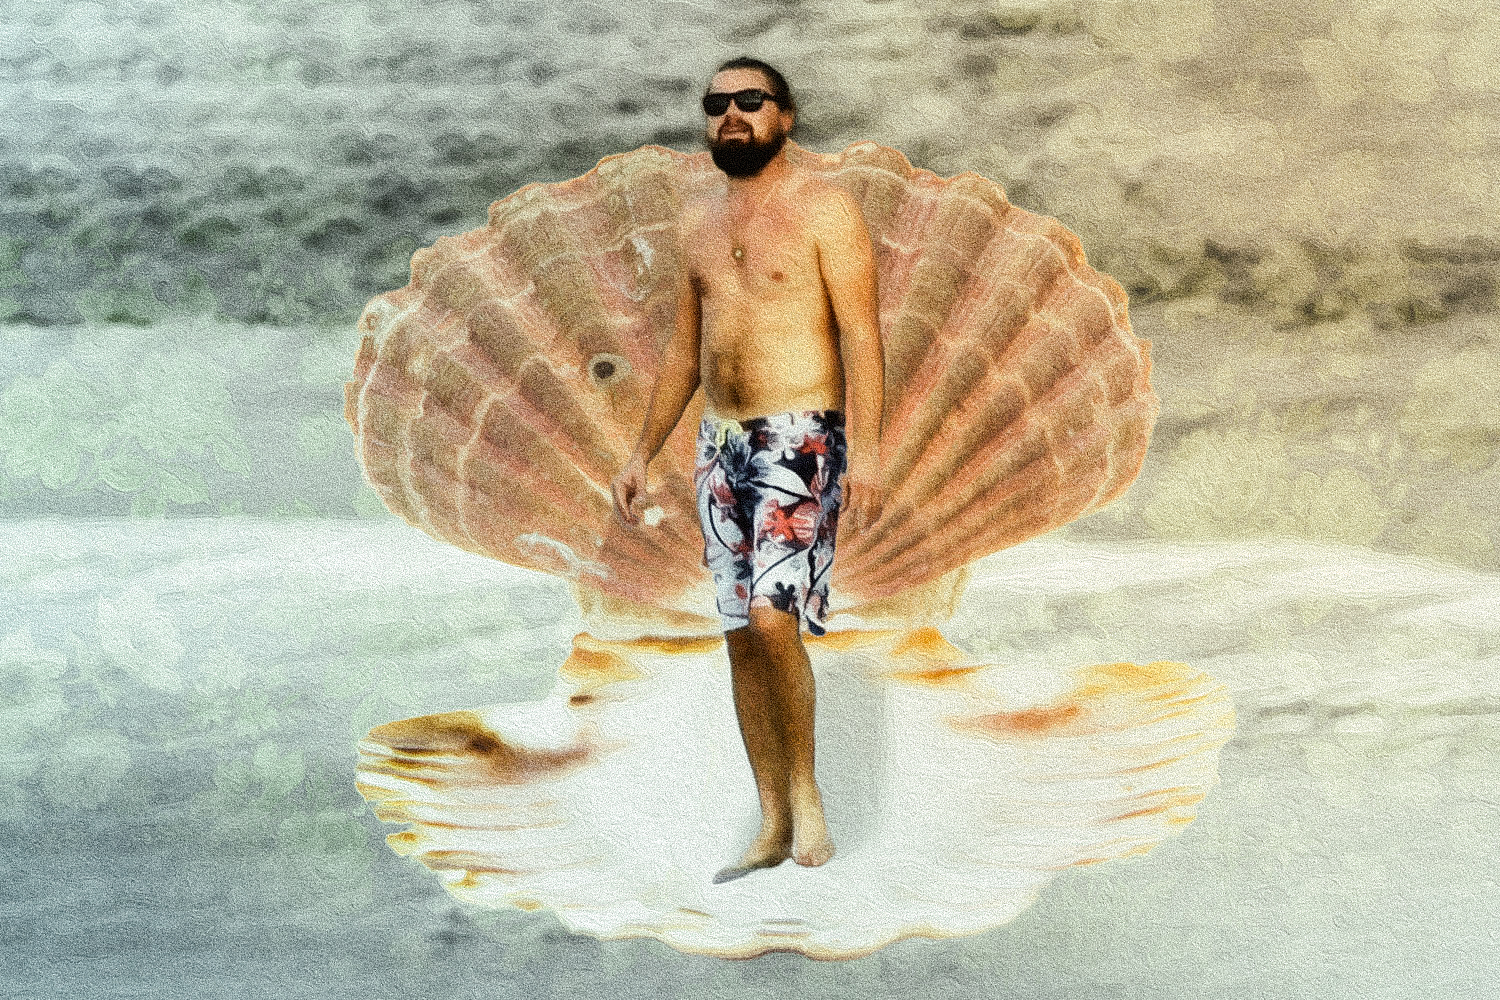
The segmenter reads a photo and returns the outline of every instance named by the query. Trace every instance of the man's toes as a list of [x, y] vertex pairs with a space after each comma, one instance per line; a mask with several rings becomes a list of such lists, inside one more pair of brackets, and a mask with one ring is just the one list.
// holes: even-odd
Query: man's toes
[[797, 864], [812, 867], [820, 866], [832, 858], [835, 853], [835, 846], [830, 838], [824, 837], [809, 845], [799, 845], [794, 849], [793, 857]]

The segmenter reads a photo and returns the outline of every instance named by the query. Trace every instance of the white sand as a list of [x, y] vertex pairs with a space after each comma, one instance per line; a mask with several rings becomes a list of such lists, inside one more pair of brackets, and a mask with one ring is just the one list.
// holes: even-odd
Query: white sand
[[[289, 995], [354, 996], [393, 975], [454, 995], [504, 996], [581, 981], [639, 996], [669, 988], [692, 995], [763, 995], [769, 989], [829, 996], [855, 982], [865, 995], [945, 995], [957, 986], [1031, 996], [1170, 995], [1398, 997], [1475, 987], [1495, 975], [1494, 829], [1500, 781], [1495, 762], [1499, 579], [1430, 562], [1296, 543], [1148, 547], [1044, 540], [986, 560], [950, 634], [969, 651], [1017, 666], [1176, 658], [1209, 672], [1232, 689], [1240, 729], [1221, 757], [1222, 782], [1184, 834], [1143, 858], [1067, 874], [1010, 927], [971, 940], [905, 943], [839, 968], [770, 957], [746, 965], [704, 966], [648, 942], [594, 946], [558, 933], [549, 915], [492, 918], [445, 902], [431, 877], [390, 856], [350, 785], [356, 736], [386, 719], [541, 696], [575, 629], [560, 585], [440, 547], [405, 525], [211, 520], [181, 522], [32, 522], [0, 528], [0, 664], [6, 690], [5, 826], [35, 861], [13, 871], [30, 917], [11, 926], [0, 982], [43, 995], [103, 976], [154, 995], [192, 996], [255, 982]], [[138, 967], [117, 964], [124, 948], [140, 956]]]

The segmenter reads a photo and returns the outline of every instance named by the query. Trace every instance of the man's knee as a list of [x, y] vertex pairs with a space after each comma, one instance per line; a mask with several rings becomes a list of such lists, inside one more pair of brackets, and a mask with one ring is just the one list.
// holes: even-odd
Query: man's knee
[[756, 639], [765, 642], [785, 642], [794, 641], [798, 637], [800, 624], [797, 614], [793, 611], [782, 611], [770, 606], [753, 606], [748, 610], [749, 630]]
[[727, 649], [732, 660], [754, 655], [757, 650], [757, 640], [753, 629], [749, 624], [724, 633]]

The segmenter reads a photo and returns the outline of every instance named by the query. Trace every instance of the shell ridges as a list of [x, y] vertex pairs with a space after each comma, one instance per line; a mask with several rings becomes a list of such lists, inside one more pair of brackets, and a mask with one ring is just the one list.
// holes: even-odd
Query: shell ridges
[[[676, 220], [686, 199], [698, 196], [717, 176], [707, 156], [647, 146], [601, 160], [594, 169], [568, 181], [528, 185], [491, 205], [486, 226], [414, 253], [410, 285], [373, 298], [359, 318], [362, 340], [344, 406], [366, 474], [390, 509], [438, 538], [499, 559], [562, 573], [596, 590], [604, 603], [660, 611], [664, 619], [702, 621], [705, 579], [691, 476], [700, 400], [695, 400], [651, 467], [654, 524], [627, 527], [612, 516], [607, 481], [628, 455], [642, 421], [675, 306]], [[913, 594], [987, 553], [1064, 524], [1117, 497], [1138, 473], [1159, 406], [1149, 384], [1150, 346], [1131, 331], [1124, 289], [1088, 265], [1080, 242], [1057, 220], [1014, 206], [999, 186], [973, 172], [942, 179], [894, 150], [867, 141], [827, 155], [787, 146], [795, 166], [822, 174], [860, 200], [876, 251], [887, 389], [882, 442], [885, 517], [861, 538], [841, 537], [832, 581], [835, 612]], [[572, 559], [542, 559], [523, 539], [553, 539]], [[608, 568], [579, 580], [581, 565]]]

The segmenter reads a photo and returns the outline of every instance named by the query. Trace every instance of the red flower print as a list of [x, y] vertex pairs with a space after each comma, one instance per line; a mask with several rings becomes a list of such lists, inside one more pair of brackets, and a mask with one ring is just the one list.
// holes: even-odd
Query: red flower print
[[826, 455], [828, 451], [826, 436], [819, 434], [809, 434], [797, 449], [800, 454], [814, 453], [820, 455]]
[[768, 507], [762, 530], [782, 541], [802, 546], [810, 545], [815, 537], [817, 522], [821, 509], [819, 505], [811, 502], [800, 502], [788, 514], [788, 508], [773, 505]]
[[721, 477], [717, 477], [710, 480], [710, 491], [716, 504], [721, 508], [734, 506], [736, 502], [732, 489], [726, 480]]

